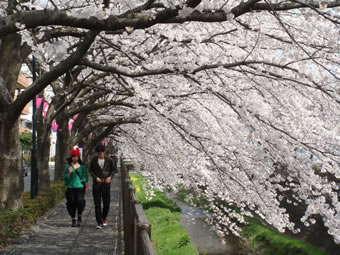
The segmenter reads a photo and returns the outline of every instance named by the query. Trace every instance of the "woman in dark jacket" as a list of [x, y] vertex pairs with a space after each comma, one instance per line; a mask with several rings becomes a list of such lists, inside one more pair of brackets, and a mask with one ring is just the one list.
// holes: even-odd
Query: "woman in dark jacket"
[[65, 168], [63, 176], [64, 182], [67, 187], [65, 194], [66, 200], [67, 200], [66, 205], [67, 210], [72, 219], [72, 227], [76, 227], [76, 211], [78, 215], [77, 226], [80, 226], [82, 222], [82, 213], [85, 207], [85, 201], [84, 197], [88, 192], [88, 176], [86, 167], [82, 163], [80, 157], [80, 152], [79, 148], [75, 146], [71, 151], [71, 156], [68, 160], [68, 163]]

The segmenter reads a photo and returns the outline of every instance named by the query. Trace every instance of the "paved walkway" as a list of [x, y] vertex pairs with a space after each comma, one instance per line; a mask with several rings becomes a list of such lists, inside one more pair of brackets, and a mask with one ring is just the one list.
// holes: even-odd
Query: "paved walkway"
[[66, 210], [65, 199], [55, 207], [50, 210], [47, 214], [40, 218], [38, 222], [32, 227], [24, 232], [19, 238], [15, 239], [14, 243], [0, 251], [0, 254], [40, 255], [51, 254], [71, 254], [94, 255], [108, 255], [106, 254], [120, 255], [124, 254], [123, 249], [124, 249], [122, 228], [121, 223], [122, 222], [120, 200], [120, 175], [116, 175], [111, 185], [111, 200], [110, 211], [108, 217], [108, 226], [104, 227], [100, 230], [95, 229], [96, 225], [94, 207], [92, 193], [92, 183], [90, 183], [90, 190], [86, 197], [86, 207], [83, 213], [83, 223], [81, 227], [71, 227], [71, 219]]
[[[31, 187], [31, 174], [30, 167], [28, 167], [27, 172], [27, 176], [24, 176], [24, 192], [30, 191]], [[54, 162], [49, 162], [50, 174], [50, 180], [54, 180], [54, 169], [55, 165]]]

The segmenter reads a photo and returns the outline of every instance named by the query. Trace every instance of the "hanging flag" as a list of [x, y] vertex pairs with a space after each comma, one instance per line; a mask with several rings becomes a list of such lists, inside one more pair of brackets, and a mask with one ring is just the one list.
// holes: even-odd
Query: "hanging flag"
[[73, 116], [73, 119], [76, 120], [79, 115], [80, 114], [77, 114]]
[[36, 97], [36, 108], [40, 108], [43, 98], [39, 97]]
[[58, 128], [58, 125], [56, 121], [54, 119], [51, 124], [52, 128], [53, 133], [54, 132], [57, 132]]
[[44, 101], [43, 106], [43, 115], [44, 119], [46, 119], [48, 108], [49, 103], [46, 101]]
[[47, 101], [44, 101], [43, 108], [44, 111], [47, 111], [47, 108], [49, 104]]
[[68, 124], [68, 131], [71, 132], [73, 125], [74, 121], [71, 119]]

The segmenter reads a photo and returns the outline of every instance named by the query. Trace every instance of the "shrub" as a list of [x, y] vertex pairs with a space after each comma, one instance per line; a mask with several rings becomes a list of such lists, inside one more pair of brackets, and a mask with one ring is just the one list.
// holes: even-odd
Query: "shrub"
[[23, 195], [23, 203], [24, 205], [22, 209], [14, 210], [0, 210], [0, 249], [7, 245], [25, 229], [29, 228], [33, 224], [44, 214], [51, 208], [60, 202], [64, 197], [64, 193], [66, 189], [65, 185], [61, 182], [51, 181], [51, 188], [49, 192], [39, 194], [37, 198], [33, 200], [30, 199], [30, 192], [25, 192]]
[[177, 245], [177, 248], [179, 248], [190, 244], [191, 239], [190, 238], [188, 235], [183, 235], [180, 239]]

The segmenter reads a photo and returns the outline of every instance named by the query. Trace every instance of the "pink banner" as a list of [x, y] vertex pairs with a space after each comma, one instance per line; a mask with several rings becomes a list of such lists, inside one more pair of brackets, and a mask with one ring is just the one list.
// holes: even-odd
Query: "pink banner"
[[43, 108], [44, 111], [47, 111], [47, 108], [49, 104], [48, 102], [44, 101]]
[[52, 127], [52, 131], [55, 132], [58, 130], [58, 125], [54, 119], [51, 124]]
[[70, 133], [71, 132], [73, 125], [73, 121], [70, 121], [68, 125], [68, 129]]
[[40, 108], [43, 98], [37, 97], [36, 98], [36, 108]]
[[77, 114], [73, 116], [73, 119], [76, 120], [79, 115], [80, 114]]
[[47, 112], [45, 111], [43, 111], [43, 116], [45, 120], [46, 118]]

